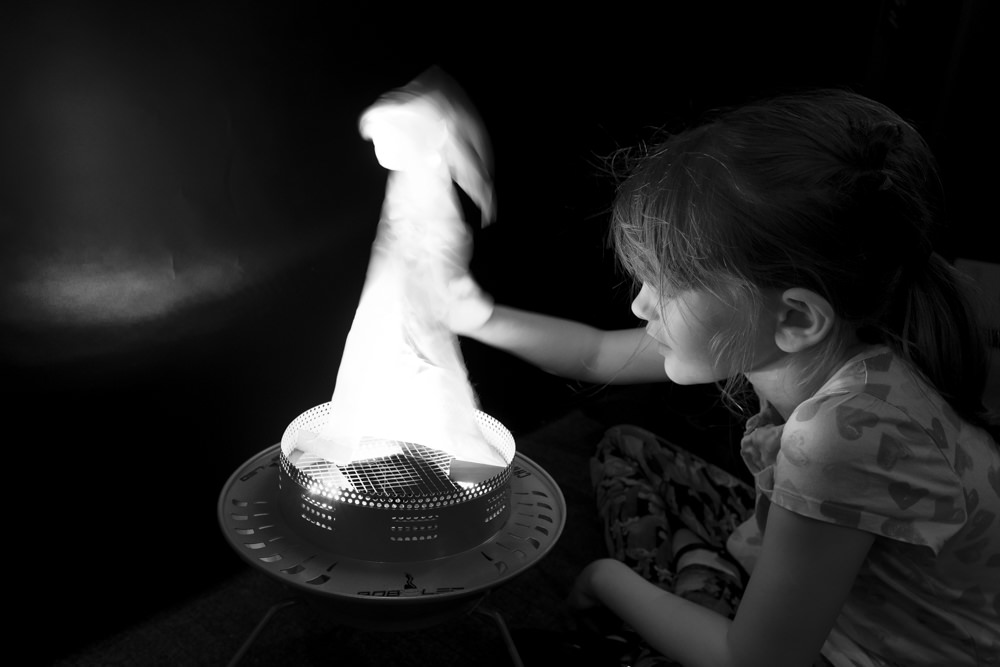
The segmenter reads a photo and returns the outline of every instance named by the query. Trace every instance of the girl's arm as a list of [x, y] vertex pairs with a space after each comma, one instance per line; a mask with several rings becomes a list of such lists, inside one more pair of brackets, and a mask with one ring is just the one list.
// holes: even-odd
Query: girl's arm
[[552, 374], [572, 379], [602, 384], [622, 384], [667, 381], [663, 358], [656, 349], [654, 342], [641, 328], [612, 331], [606, 331], [578, 322], [494, 304], [490, 296], [483, 292], [469, 276], [465, 275], [451, 283], [449, 326], [456, 333], [510, 353]]
[[657, 352], [652, 340], [643, 329], [605, 331], [582, 323], [503, 306], [496, 306], [491, 317], [483, 326], [467, 335], [473, 339], [508, 352], [552, 374], [572, 379], [601, 384], [622, 384], [666, 381], [663, 357]]
[[770, 506], [763, 548], [734, 620], [659, 589], [616, 560], [604, 559], [591, 564], [581, 575], [570, 601], [585, 607], [587, 598], [602, 602], [646, 639], [654, 649], [690, 667], [709, 666], [781, 667], [810, 665], [818, 654], [833, 625], [875, 537], [869, 533], [815, 520], [774, 505]]

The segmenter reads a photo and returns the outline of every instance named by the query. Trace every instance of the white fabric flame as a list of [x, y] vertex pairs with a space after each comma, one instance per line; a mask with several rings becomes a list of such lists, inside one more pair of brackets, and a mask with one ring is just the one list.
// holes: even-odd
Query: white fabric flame
[[362, 115], [360, 132], [373, 143], [380, 164], [390, 170], [384, 203], [363, 289], [338, 372], [328, 423], [316, 433], [303, 432], [298, 441], [299, 448], [341, 465], [368, 456], [358, 449], [362, 439], [383, 439], [420, 444], [449, 453], [458, 460], [502, 467], [508, 464], [484, 438], [476, 421], [477, 402], [455, 337], [446, 324], [449, 282], [467, 273], [472, 241], [452, 182], [458, 182], [483, 211], [485, 224], [492, 218], [492, 186], [487, 176], [484, 134], [468, 107], [459, 106], [447, 93], [456, 91], [427, 76], [385, 96]]

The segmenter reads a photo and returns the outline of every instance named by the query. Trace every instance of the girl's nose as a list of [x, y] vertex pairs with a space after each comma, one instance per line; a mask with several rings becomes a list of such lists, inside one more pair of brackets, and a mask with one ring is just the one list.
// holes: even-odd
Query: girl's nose
[[657, 298], [655, 289], [648, 284], [644, 282], [638, 294], [633, 301], [631, 305], [632, 312], [639, 318], [647, 321], [651, 321], [655, 318]]

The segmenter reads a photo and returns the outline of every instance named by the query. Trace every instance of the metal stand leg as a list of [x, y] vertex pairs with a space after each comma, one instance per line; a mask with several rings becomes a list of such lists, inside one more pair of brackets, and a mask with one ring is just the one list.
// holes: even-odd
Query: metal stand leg
[[276, 603], [269, 608], [255, 627], [251, 633], [239, 648], [226, 667], [235, 667], [243, 657], [249, 647], [267, 624], [277, 612], [296, 603], [295, 599], [290, 599]]
[[475, 607], [475, 611], [490, 617], [496, 622], [511, 659], [514, 667], [523, 667], [523, 663], [506, 624], [501, 614], [497, 611], [482, 604]]
[[[248, 650], [251, 645], [275, 615], [280, 611], [297, 603], [296, 599], [287, 599], [276, 603], [269, 607], [252, 631], [227, 664], [227, 667], [236, 667]], [[485, 604], [478, 604], [473, 611], [492, 618], [497, 626], [512, 662], [513, 667], [524, 667], [523, 662], [503, 617], [499, 612]]]

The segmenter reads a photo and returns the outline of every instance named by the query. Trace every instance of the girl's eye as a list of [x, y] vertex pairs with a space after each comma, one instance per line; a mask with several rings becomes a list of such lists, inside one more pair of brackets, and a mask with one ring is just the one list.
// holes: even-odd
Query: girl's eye
[[652, 288], [660, 300], [665, 302], [676, 298], [679, 292], [674, 286], [664, 283], [660, 283], [657, 288]]

